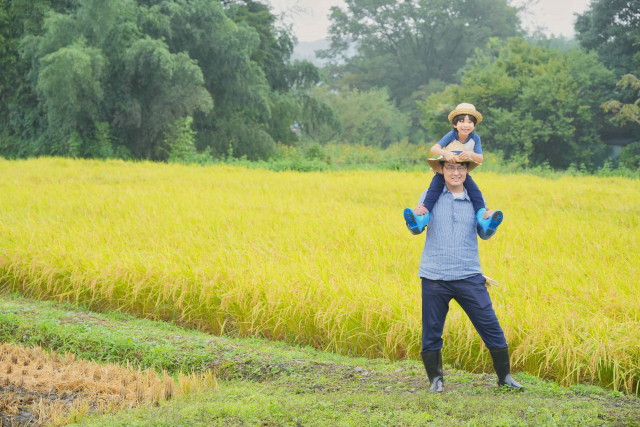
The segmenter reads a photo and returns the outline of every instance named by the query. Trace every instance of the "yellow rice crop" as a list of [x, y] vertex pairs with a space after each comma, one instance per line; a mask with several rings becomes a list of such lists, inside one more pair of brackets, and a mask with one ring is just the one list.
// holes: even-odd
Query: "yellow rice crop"
[[[0, 161], [1, 208], [0, 213], [0, 270], [3, 286], [38, 297], [81, 302], [102, 308], [114, 308], [150, 317], [171, 319], [217, 333], [256, 334], [350, 354], [393, 358], [418, 357], [420, 342], [420, 282], [416, 275], [425, 236], [410, 236], [401, 217], [402, 208], [414, 205], [430, 177], [422, 173], [372, 172], [316, 173], [278, 173], [221, 166], [203, 168], [159, 164], [41, 159], [15, 162]], [[502, 285], [492, 289], [492, 298], [512, 351], [515, 368], [570, 384], [588, 380], [637, 394], [640, 383], [640, 181], [614, 178], [565, 178], [553, 180], [533, 176], [474, 174], [490, 205], [504, 210], [506, 219], [496, 237], [480, 244], [484, 272]], [[490, 369], [489, 358], [471, 324], [453, 303], [445, 338], [444, 360], [472, 370]]]

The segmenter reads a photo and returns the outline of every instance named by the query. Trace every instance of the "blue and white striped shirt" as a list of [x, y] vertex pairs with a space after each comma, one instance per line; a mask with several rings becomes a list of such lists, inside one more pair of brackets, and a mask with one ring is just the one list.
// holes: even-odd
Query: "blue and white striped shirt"
[[[482, 273], [479, 256], [478, 243], [476, 234], [485, 239], [482, 228], [477, 224], [475, 211], [465, 188], [463, 198], [456, 199], [446, 186], [433, 208], [427, 230], [425, 244], [421, 259], [419, 271], [419, 277], [434, 280], [458, 280], [477, 275]], [[426, 190], [421, 196], [419, 203], [426, 196]]]

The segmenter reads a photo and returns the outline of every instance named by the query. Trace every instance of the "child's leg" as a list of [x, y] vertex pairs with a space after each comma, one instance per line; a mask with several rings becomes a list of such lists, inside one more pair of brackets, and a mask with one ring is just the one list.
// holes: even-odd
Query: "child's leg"
[[436, 202], [442, 193], [445, 183], [444, 176], [440, 173], [436, 173], [433, 178], [430, 185], [424, 200], [423, 204], [430, 214]]
[[474, 210], [476, 213], [481, 209], [486, 208], [484, 200], [480, 191], [477, 185], [468, 173], [464, 184], [463, 184], [473, 205]]

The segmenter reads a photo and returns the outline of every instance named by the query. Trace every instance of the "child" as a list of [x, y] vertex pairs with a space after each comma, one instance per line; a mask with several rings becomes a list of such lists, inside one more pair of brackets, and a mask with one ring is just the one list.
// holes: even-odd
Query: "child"
[[[447, 116], [453, 126], [453, 130], [444, 136], [431, 150], [432, 154], [440, 155], [445, 161], [462, 160], [471, 160], [479, 165], [483, 162], [483, 158], [480, 137], [474, 132], [475, 126], [482, 121], [482, 116], [472, 104], [461, 103]], [[411, 208], [405, 209], [404, 216], [408, 229], [414, 234], [421, 234], [430, 219], [430, 213], [443, 190], [445, 183], [443, 175], [436, 172], [422, 204], [429, 211], [424, 215], [416, 215]], [[487, 210], [481, 192], [471, 177], [468, 173], [464, 185], [476, 213], [476, 219], [488, 238], [493, 235], [503, 219], [502, 211], [496, 211], [491, 215], [485, 215]], [[449, 151], [443, 149], [453, 141], [459, 141], [464, 147], [466, 151]]]

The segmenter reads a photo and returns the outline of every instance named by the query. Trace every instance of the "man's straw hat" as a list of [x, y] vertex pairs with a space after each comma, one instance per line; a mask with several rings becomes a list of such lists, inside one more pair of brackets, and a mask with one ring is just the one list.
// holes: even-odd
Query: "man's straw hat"
[[474, 105], [467, 103], [460, 103], [448, 116], [448, 120], [452, 123], [453, 118], [459, 115], [471, 115], [477, 119], [476, 125], [480, 123], [483, 118], [481, 114], [475, 109]]
[[[444, 149], [446, 151], [450, 151], [457, 155], [464, 151], [465, 151], [465, 147], [458, 141], [454, 141], [446, 146]], [[440, 161], [446, 161], [443, 156], [433, 159], [426, 159], [431, 168], [432, 172], [438, 172], [441, 170]], [[459, 162], [463, 163], [465, 162], [469, 163], [467, 166], [468, 172], [470, 172], [478, 166], [482, 164], [470, 158], [466, 160], [460, 160]]]

